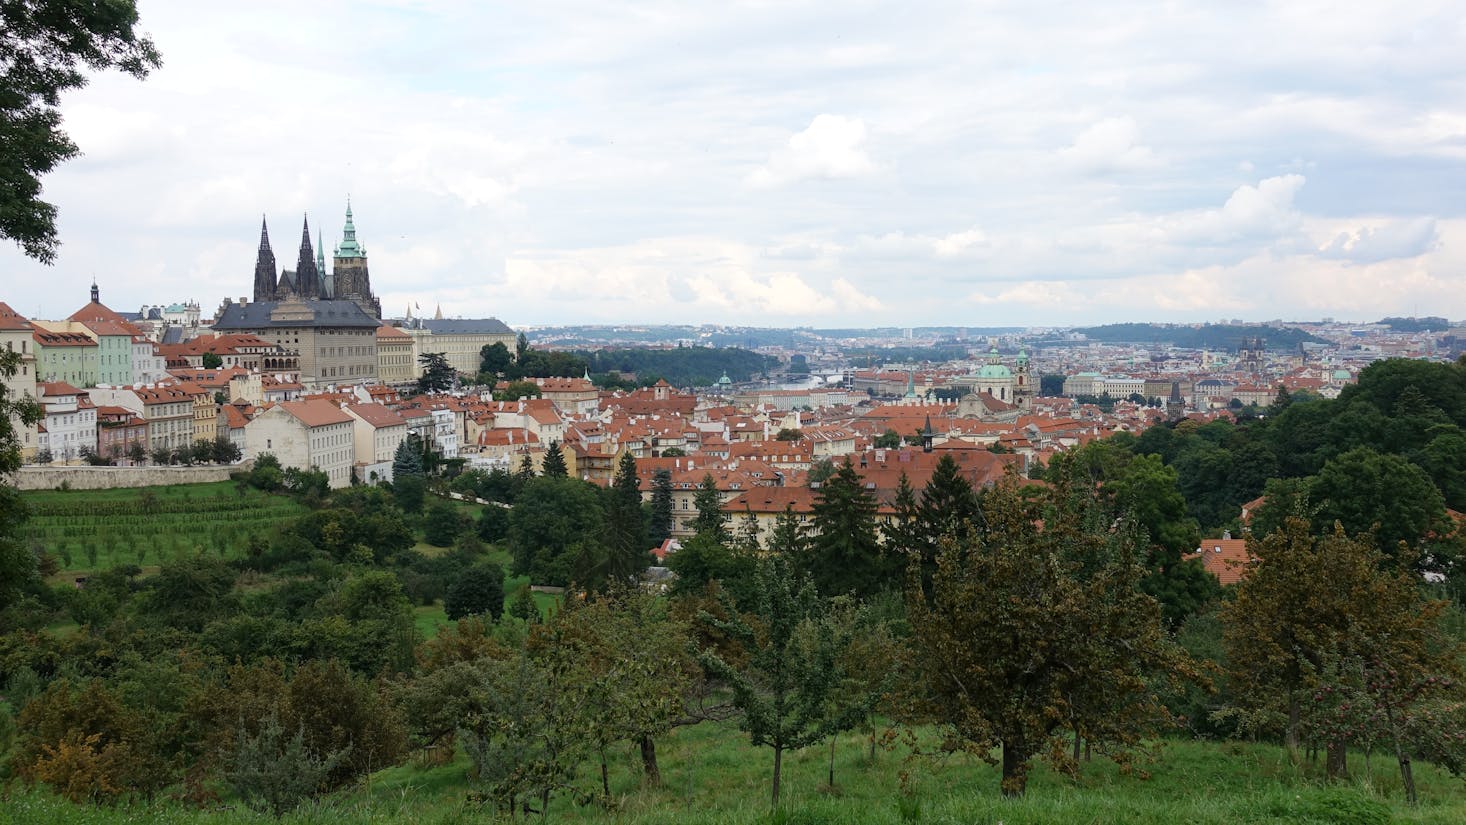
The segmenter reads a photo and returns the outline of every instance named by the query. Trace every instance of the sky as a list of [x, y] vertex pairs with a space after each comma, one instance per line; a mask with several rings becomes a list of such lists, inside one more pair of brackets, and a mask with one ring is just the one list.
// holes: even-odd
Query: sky
[[384, 312], [400, 316], [410, 304], [451, 317], [496, 317], [515, 325], [678, 323], [774, 326], [1060, 326], [1126, 321], [1373, 320], [1392, 314], [1466, 318], [1466, 16], [1459, 2], [923, 2], [554, 2], [263, 0], [234, 4], [140, 0], [141, 28], [154, 38], [165, 64], [144, 81], [107, 73], [63, 99], [64, 126], [85, 153], [46, 177], [44, 196], [59, 207], [60, 257], [48, 268], [0, 243], [0, 299], [32, 317], [63, 317], [83, 304], [93, 277], [114, 310], [194, 299], [210, 314], [224, 296], [249, 296], [261, 217], [266, 215], [278, 264], [293, 268], [304, 215], [330, 246], [339, 241], [348, 194]]

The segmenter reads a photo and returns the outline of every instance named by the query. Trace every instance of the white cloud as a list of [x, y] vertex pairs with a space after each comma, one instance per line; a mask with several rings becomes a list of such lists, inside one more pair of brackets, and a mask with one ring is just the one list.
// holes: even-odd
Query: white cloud
[[1319, 249], [1323, 257], [1340, 259], [1358, 263], [1375, 263], [1392, 259], [1417, 257], [1431, 250], [1438, 242], [1436, 219], [1426, 217], [1410, 220], [1390, 221], [1374, 226], [1362, 226], [1339, 232], [1328, 244]]
[[867, 174], [875, 168], [863, 147], [866, 137], [866, 126], [862, 119], [820, 113], [808, 127], [789, 138], [786, 146], [774, 152], [766, 164], [749, 176], [749, 183], [757, 188], [775, 187], [802, 180], [851, 178]]
[[1157, 159], [1150, 147], [1139, 144], [1139, 128], [1132, 117], [1116, 117], [1102, 120], [1084, 129], [1071, 145], [1059, 151], [1060, 162], [1086, 174], [1105, 174], [1143, 169], [1156, 165]]

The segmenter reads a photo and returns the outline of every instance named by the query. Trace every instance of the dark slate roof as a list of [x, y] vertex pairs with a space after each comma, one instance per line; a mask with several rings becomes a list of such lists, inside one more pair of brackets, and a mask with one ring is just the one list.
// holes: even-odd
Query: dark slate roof
[[271, 322], [270, 315], [283, 302], [263, 301], [240, 304], [234, 303], [227, 306], [211, 327], [215, 330], [246, 330], [276, 328], [326, 327], [361, 327], [374, 329], [381, 323], [366, 313], [353, 301], [318, 300], [299, 301], [313, 312], [314, 320], [309, 322], [303, 321]]
[[159, 343], [166, 344], [177, 344], [183, 342], [183, 327], [174, 325], [165, 328]]
[[486, 334], [513, 334], [513, 330], [496, 318], [482, 319], [425, 319], [421, 321], [421, 326], [429, 330], [434, 334], [458, 334], [463, 335]]

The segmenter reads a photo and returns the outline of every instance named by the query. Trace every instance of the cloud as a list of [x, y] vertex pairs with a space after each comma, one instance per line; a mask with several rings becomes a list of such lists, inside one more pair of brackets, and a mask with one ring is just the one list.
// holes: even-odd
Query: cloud
[[857, 177], [870, 173], [875, 167], [863, 148], [866, 137], [866, 126], [862, 119], [820, 113], [808, 127], [789, 138], [786, 146], [774, 152], [766, 164], [751, 175], [747, 181], [756, 188], [769, 188], [809, 179], [839, 179]]
[[1178, 244], [1224, 245], [1247, 241], [1276, 239], [1295, 233], [1302, 227], [1303, 215], [1294, 205], [1294, 198], [1307, 180], [1300, 174], [1287, 174], [1261, 180], [1256, 186], [1246, 185], [1237, 187], [1220, 209], [1184, 214], [1161, 223], [1160, 228], [1167, 243]]
[[1412, 220], [1392, 221], [1376, 226], [1363, 226], [1338, 233], [1328, 244], [1320, 248], [1319, 253], [1322, 257], [1349, 261], [1355, 263], [1374, 263], [1394, 259], [1419, 257], [1435, 247], [1439, 239], [1435, 218], [1424, 217]]
[[1085, 174], [1100, 175], [1144, 169], [1157, 165], [1157, 159], [1150, 147], [1138, 144], [1139, 129], [1131, 117], [1116, 117], [1102, 120], [1088, 127], [1080, 133], [1072, 144], [1058, 152], [1060, 162]]

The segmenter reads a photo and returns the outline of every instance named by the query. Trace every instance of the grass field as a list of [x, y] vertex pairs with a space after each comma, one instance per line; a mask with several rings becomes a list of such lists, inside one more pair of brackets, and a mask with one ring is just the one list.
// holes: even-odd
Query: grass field
[[[1466, 821], [1466, 784], [1428, 765], [1417, 765], [1422, 802], [1413, 809], [1405, 804], [1389, 761], [1376, 755], [1372, 782], [1359, 754], [1351, 760], [1355, 782], [1331, 787], [1288, 764], [1280, 748], [1269, 745], [1169, 742], [1162, 747], [1158, 759], [1129, 774], [1100, 759], [1085, 765], [1078, 780], [1036, 768], [1026, 798], [1008, 801], [997, 793], [997, 770], [973, 758], [955, 758], [940, 766], [908, 763], [899, 751], [880, 751], [871, 763], [864, 737], [852, 733], [837, 742], [834, 789], [827, 786], [829, 748], [818, 745], [785, 758], [784, 805], [772, 812], [768, 800], [770, 750], [751, 748], [733, 724], [706, 724], [678, 730], [658, 743], [665, 784], [659, 789], [643, 788], [629, 747], [611, 753], [613, 806], [577, 805], [562, 794], [544, 821], [573, 823], [614, 822], [629, 825], [754, 825], [925, 823], [1031, 825], [1059, 823], [1137, 823], [1141, 825], [1182, 825], [1186, 823], [1357, 823], [1363, 825], [1390, 823], [1458, 823]], [[494, 821], [492, 811], [464, 801], [470, 787], [463, 758], [441, 766], [410, 764], [379, 772], [367, 783], [285, 816], [283, 823], [464, 823]], [[169, 802], [141, 803], [110, 809], [76, 807], [38, 792], [13, 788], [10, 798], [0, 801], [0, 822], [101, 825], [142, 822], [212, 825], [276, 821], [242, 810], [194, 811]], [[581, 786], [594, 786], [595, 768], [587, 763], [579, 778]], [[902, 791], [900, 774], [909, 772], [909, 791]]]
[[64, 573], [81, 574], [122, 564], [143, 565], [201, 550], [231, 559], [242, 554], [251, 536], [265, 534], [280, 522], [304, 512], [304, 507], [290, 498], [237, 487], [232, 481], [201, 484], [88, 491], [35, 491], [22, 494], [31, 514], [22, 529], [22, 541], [51, 553]]

